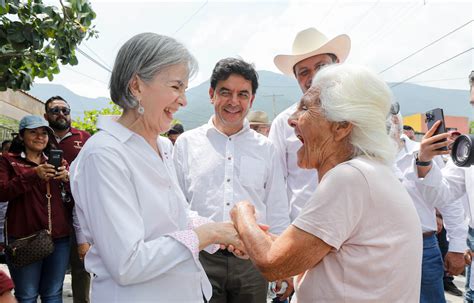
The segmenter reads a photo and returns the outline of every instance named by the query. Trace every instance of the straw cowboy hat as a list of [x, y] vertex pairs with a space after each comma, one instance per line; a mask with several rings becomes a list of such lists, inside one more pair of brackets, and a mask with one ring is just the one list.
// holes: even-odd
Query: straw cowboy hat
[[338, 58], [340, 63], [344, 62], [348, 55], [351, 47], [351, 42], [349, 36], [344, 34], [329, 40], [325, 35], [314, 28], [308, 28], [298, 33], [294, 40], [291, 55], [278, 55], [274, 58], [274, 62], [280, 71], [287, 75], [294, 75], [293, 67], [299, 62], [310, 57], [321, 54], [333, 53]]
[[247, 118], [250, 124], [259, 124], [266, 125], [270, 124], [269, 121], [268, 115], [265, 112], [261, 111], [252, 111], [248, 113]]

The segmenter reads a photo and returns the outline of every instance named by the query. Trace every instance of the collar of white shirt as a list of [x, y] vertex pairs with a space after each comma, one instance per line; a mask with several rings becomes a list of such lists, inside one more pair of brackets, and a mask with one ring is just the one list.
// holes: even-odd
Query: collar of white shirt
[[135, 133], [121, 124], [116, 121], [116, 117], [106, 116], [102, 116], [97, 122], [97, 129], [105, 131], [112, 135], [113, 137], [117, 138], [120, 142], [124, 143], [125, 142], [132, 137]]
[[207, 124], [203, 125], [204, 129], [206, 132], [207, 133], [211, 130], [213, 130], [223, 135], [223, 136], [230, 137], [238, 136], [238, 135], [247, 131], [250, 129], [249, 121], [245, 118], [243, 122], [243, 126], [241, 130], [235, 134], [228, 136], [222, 132], [218, 129], [216, 127], [213, 121], [215, 115], [212, 115]]

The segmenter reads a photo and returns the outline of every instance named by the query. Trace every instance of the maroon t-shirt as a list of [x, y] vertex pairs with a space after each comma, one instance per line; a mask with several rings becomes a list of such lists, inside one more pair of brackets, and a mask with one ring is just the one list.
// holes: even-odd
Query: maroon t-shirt
[[63, 157], [68, 162], [69, 166], [76, 157], [82, 148], [85, 143], [91, 136], [88, 132], [76, 129], [71, 127], [70, 130], [71, 135], [66, 137], [56, 144], [59, 149], [63, 150]]
[[[37, 164], [26, 159], [19, 154], [8, 153], [0, 157], [0, 201], [9, 201], [6, 215], [7, 219], [7, 228], [8, 236], [17, 238], [24, 237], [43, 229], [48, 229], [48, 202], [46, 196], [47, 189], [46, 182], [40, 179], [33, 169]], [[72, 211], [73, 202], [66, 203], [72, 205], [65, 205], [61, 198], [60, 181], [56, 180], [50, 180], [51, 204], [52, 232], [53, 238], [65, 237], [70, 235], [72, 224]], [[69, 191], [69, 183], [64, 183], [66, 191]], [[41, 163], [47, 162], [44, 156]]]

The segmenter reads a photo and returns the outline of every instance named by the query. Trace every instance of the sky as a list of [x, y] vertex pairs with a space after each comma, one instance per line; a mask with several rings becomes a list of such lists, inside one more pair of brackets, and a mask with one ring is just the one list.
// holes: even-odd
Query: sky
[[[225, 57], [238, 57], [255, 64], [256, 69], [279, 72], [272, 61], [277, 54], [290, 54], [295, 35], [300, 31], [309, 27], [315, 27], [331, 39], [339, 34], [349, 34], [353, 45], [347, 62], [364, 65], [380, 73], [386, 81], [395, 83], [405, 81], [421, 85], [468, 90], [467, 76], [474, 67], [474, 1], [389, 0], [303, 1], [298, 0], [280, 1], [261, 0], [245, 1], [206, 0], [184, 1], [152, 1], [91, 0], [91, 5], [97, 16], [93, 23], [99, 32], [99, 37], [87, 40], [79, 46], [81, 50], [111, 69], [120, 46], [135, 34], [146, 32], [154, 32], [174, 37], [185, 45], [197, 59], [200, 67], [199, 72], [189, 83], [190, 87], [196, 86], [208, 79], [216, 62]], [[77, 94], [89, 97], [107, 97], [110, 73], [78, 52], [79, 65], [75, 66], [61, 66], [61, 72], [51, 83], [64, 85]], [[427, 47], [408, 59], [383, 72], [387, 68], [425, 47]], [[60, 1], [46, 0], [48, 4], [58, 5]], [[37, 83], [48, 83], [48, 79], [36, 79]], [[428, 45], [441, 38], [438, 42]], [[421, 73], [412, 79], [407, 79]]]

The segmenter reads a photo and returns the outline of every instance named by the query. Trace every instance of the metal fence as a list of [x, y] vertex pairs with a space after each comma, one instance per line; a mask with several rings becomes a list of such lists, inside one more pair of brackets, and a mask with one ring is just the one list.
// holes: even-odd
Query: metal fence
[[10, 128], [0, 125], [0, 143], [5, 140], [11, 140], [13, 136], [16, 132], [16, 131]]

